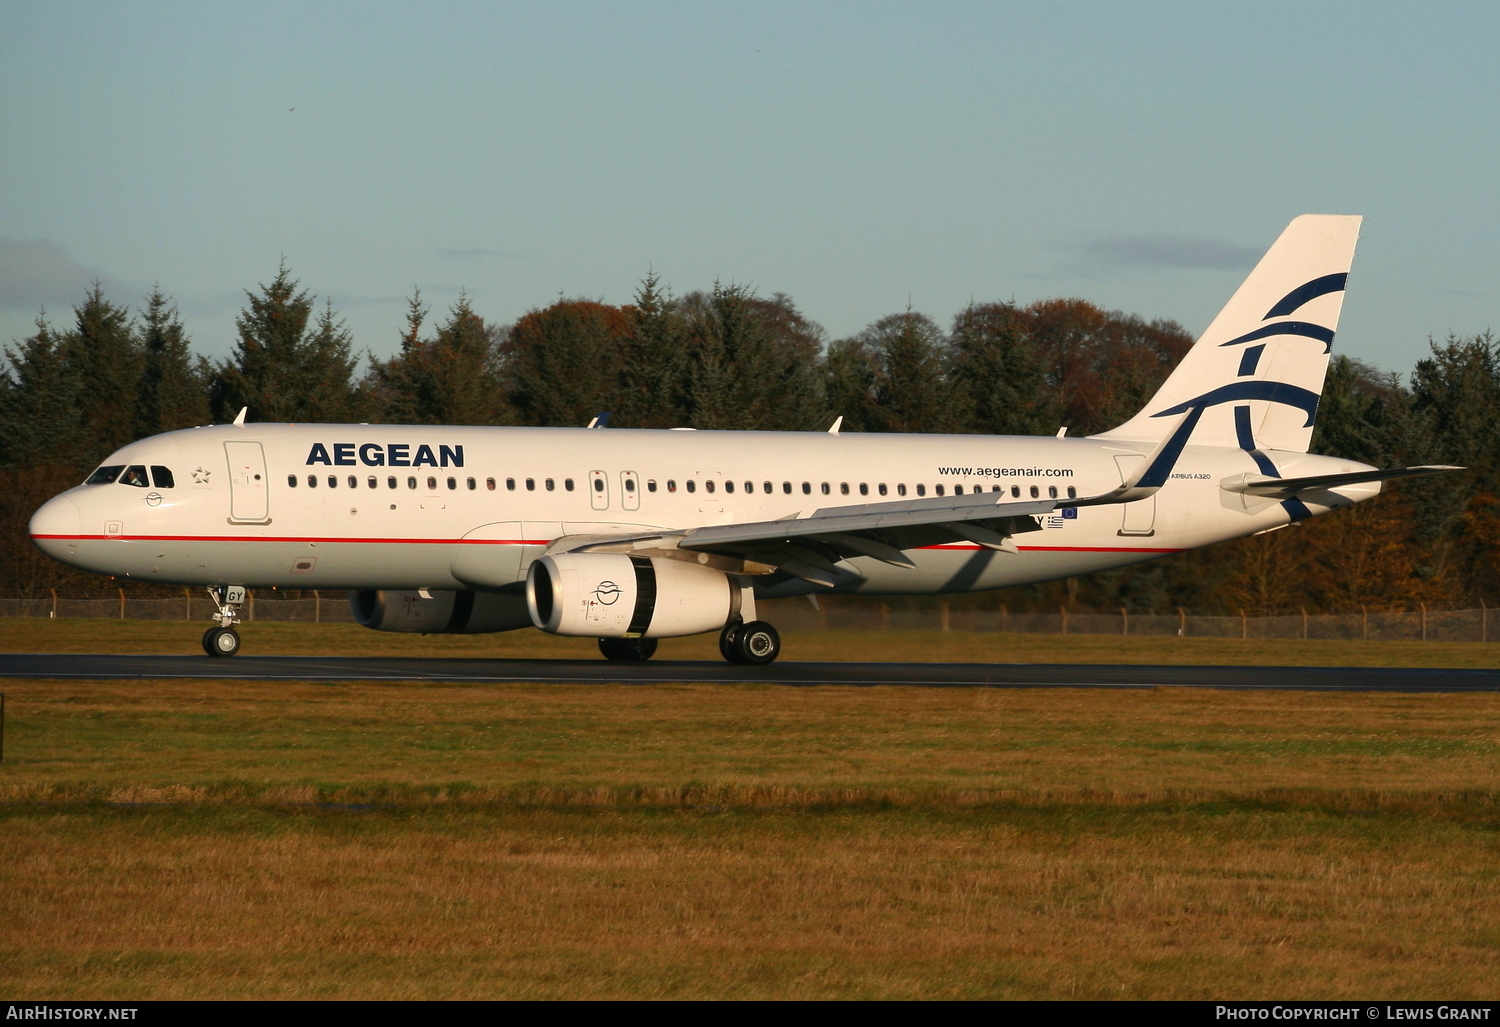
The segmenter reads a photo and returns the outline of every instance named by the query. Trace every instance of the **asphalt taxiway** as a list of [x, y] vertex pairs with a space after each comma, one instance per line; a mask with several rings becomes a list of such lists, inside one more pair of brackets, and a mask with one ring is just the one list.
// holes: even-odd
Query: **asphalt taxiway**
[[569, 684], [759, 683], [795, 686], [815, 685], [1036, 688], [1047, 687], [1144, 688], [1162, 686], [1244, 689], [1380, 692], [1500, 692], [1500, 670], [1316, 667], [801, 662], [780, 662], [760, 668], [702, 661], [651, 661], [637, 664], [590, 660], [441, 659], [368, 657], [243, 656], [232, 657], [81, 654], [0, 654], [0, 678], [57, 679], [213, 679], [342, 682], [358, 681], [525, 682]]

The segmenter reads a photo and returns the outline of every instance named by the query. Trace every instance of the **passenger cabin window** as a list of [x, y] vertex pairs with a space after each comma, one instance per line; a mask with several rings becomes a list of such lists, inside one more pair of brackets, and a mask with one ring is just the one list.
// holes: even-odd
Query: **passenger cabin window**
[[821, 493], [825, 495], [830, 494], [831, 490], [829, 483], [823, 482], [820, 487], [821, 487]]
[[378, 478], [371, 476], [367, 480], [367, 484], [370, 489], [378, 489]]
[[1020, 498], [1021, 494], [1020, 486], [1011, 486], [1011, 494], [1013, 498]]
[[293, 488], [297, 487], [298, 481], [295, 474], [288, 474], [288, 485]]
[[636, 483], [634, 478], [627, 478], [624, 483], [625, 491], [628, 492], [634, 492], [636, 489]]
[[1058, 492], [1056, 486], [1048, 486], [1048, 496], [1053, 499], [1058, 498]]
[[175, 488], [174, 476], [170, 470], [163, 466], [151, 465], [152, 480], [156, 488]]
[[925, 485], [921, 484], [917, 484], [915, 487], [916, 493], [919, 497], [925, 496]]
[[940, 484], [935, 486], [935, 494], [938, 496], [944, 496], [944, 486]]
[[[657, 490], [657, 482], [653, 479], [648, 479], [646, 486], [648, 492], [655, 493]], [[568, 483], [568, 486], [571, 490], [571, 478]]]
[[116, 481], [124, 469], [124, 465], [109, 465], [100, 467], [87, 478], [85, 484], [90, 485], [110, 484]]
[[811, 483], [804, 481], [802, 484], [802, 491], [804, 495], [811, 494], [812, 490]]
[[955, 485], [954, 492], [955, 495], [964, 495], [963, 485], [959, 484]]
[[149, 482], [145, 465], [130, 465], [119, 479], [122, 484], [138, 487], [149, 487]]
[[899, 483], [896, 487], [898, 496], [905, 496], [907, 493], [907, 489], [905, 483]]
[[308, 474], [307, 479], [308, 488], [317, 488], [317, 479], [315, 475]]
[[1067, 486], [1067, 495], [1069, 499], [1076, 498], [1076, 488], [1072, 486]]
[[727, 480], [725, 483], [725, 491], [732, 494], [735, 490], [735, 483], [731, 480]]
[[880, 483], [878, 486], [878, 494], [882, 496], [887, 496], [887, 485], [884, 483]]
[[527, 478], [525, 481], [525, 486], [527, 491], [535, 491], [535, 480], [531, 478]]
[[514, 491], [516, 487], [515, 483], [515, 479], [511, 478], [506, 478], [506, 489], [510, 491]]
[[407, 481], [407, 487], [412, 490], [414, 490], [418, 487], [417, 482], [417, 478], [414, 476], [408, 476]]
[[686, 490], [690, 493], [696, 492], [696, 482], [689, 478], [685, 483]]
[[337, 477], [333, 475], [328, 475], [328, 486], [331, 488], [336, 488], [338, 482]]
[[472, 477], [466, 478], [467, 489], [471, 491], [476, 490], [477, 484], [476, 479]]
[[435, 491], [438, 487], [437, 479], [432, 476], [427, 476], [427, 489], [430, 491]]
[[487, 490], [494, 491], [496, 488], [496, 479], [492, 478], [486, 478], [486, 486]]
[[[605, 485], [603, 478], [594, 478], [592, 482], [594, 491], [602, 493], [604, 491]], [[528, 478], [528, 488], [531, 488], [531, 482]]]
[[349, 488], [357, 488], [358, 486], [357, 476], [351, 475], [347, 477], [347, 484]]
[[716, 488], [715, 482], [711, 479], [709, 479], [704, 482], [706, 491], [710, 493], [714, 493]]
[[677, 489], [677, 485], [675, 480], [669, 479], [666, 484], [667, 491], [670, 493], [675, 493]]
[[1039, 498], [1039, 487], [1034, 485], [1030, 487], [1030, 494], [1031, 498]]
[[772, 482], [766, 480], [763, 484], [763, 490], [765, 494], [770, 495], [774, 491]]
[[546, 491], [555, 491], [555, 480], [551, 478], [548, 478], [543, 481]]
[[[753, 482], [747, 481], [744, 484], [745, 493], [749, 494], [753, 494], [754, 490]], [[769, 492], [770, 488], [769, 483], [767, 483], [766, 491]]]
[[788, 495], [792, 494], [792, 483], [789, 481], [783, 481], [783, 493]]
[[849, 483], [845, 482], [840, 484], [840, 493], [847, 496], [850, 492], [850, 488]]
[[393, 476], [388, 476], [387, 483], [388, 488], [392, 489], [396, 489], [398, 486], [397, 478]]
[[[574, 491], [575, 487], [575, 481], [571, 478], [564, 479], [564, 487], [566, 491]], [[653, 484], [653, 492], [654, 490], [654, 482]]]
[[448, 490], [455, 490], [457, 487], [457, 482], [455, 477], [448, 477], [446, 482]]

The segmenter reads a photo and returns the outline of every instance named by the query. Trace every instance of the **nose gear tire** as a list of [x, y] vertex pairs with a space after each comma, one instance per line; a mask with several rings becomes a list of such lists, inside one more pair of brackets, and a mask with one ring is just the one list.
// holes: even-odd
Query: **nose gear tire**
[[216, 657], [232, 657], [238, 652], [240, 645], [240, 639], [237, 632], [232, 628], [212, 627], [206, 631], [202, 639], [203, 647], [208, 655]]

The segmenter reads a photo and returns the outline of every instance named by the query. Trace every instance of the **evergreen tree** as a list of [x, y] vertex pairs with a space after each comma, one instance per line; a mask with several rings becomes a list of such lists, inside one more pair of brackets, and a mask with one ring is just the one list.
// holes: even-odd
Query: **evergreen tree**
[[194, 366], [189, 341], [175, 307], [157, 286], [148, 296], [141, 322], [142, 371], [138, 389], [135, 434], [140, 437], [207, 423], [209, 418], [206, 384], [201, 374], [201, 366]]
[[1048, 387], [1045, 365], [1025, 331], [1024, 318], [1013, 304], [994, 303], [970, 306], [955, 316], [951, 334], [953, 353], [953, 377], [962, 384], [969, 403], [968, 430], [985, 434], [1036, 435], [1054, 433], [1059, 424], [1060, 411], [1056, 393]]
[[4, 352], [8, 366], [0, 376], [0, 466], [25, 469], [48, 464], [81, 468], [92, 463], [93, 451], [90, 428], [82, 416], [81, 381], [69, 360], [70, 341], [51, 327], [42, 313], [37, 316], [35, 334], [21, 341], [19, 351], [6, 346]]
[[803, 316], [785, 293], [763, 300], [743, 286], [716, 284], [710, 294], [692, 293], [682, 303], [688, 345], [687, 406], [693, 427], [708, 429], [811, 430], [826, 426], [828, 419], [821, 366], [823, 329]]
[[686, 377], [688, 365], [685, 326], [675, 299], [660, 290], [658, 275], [649, 271], [637, 290], [634, 305], [625, 308], [626, 324], [614, 423], [620, 426], [639, 428], [667, 428], [684, 426], [688, 418]]
[[82, 304], [74, 308], [75, 326], [65, 337], [64, 353], [67, 365], [77, 381], [80, 409], [85, 429], [84, 445], [89, 453], [83, 462], [94, 462], [136, 438], [137, 422], [137, 390], [143, 368], [142, 350], [129, 310], [106, 299], [100, 283], [94, 282]]
[[[948, 343], [940, 328], [926, 316], [908, 309], [905, 313], [889, 315], [873, 323], [852, 340], [835, 347], [840, 370], [853, 375], [833, 385], [846, 400], [855, 403], [855, 415], [865, 430], [892, 432], [950, 432], [964, 429], [966, 408], [961, 389], [947, 373]], [[866, 382], [863, 397], [856, 393], [860, 379]]]
[[419, 289], [408, 303], [407, 326], [398, 355], [386, 362], [372, 361], [371, 375], [382, 420], [394, 423], [459, 424], [493, 424], [505, 422], [503, 394], [499, 376], [498, 357], [489, 328], [473, 310], [466, 295], [461, 295], [434, 339], [423, 340], [420, 333], [428, 310], [421, 305]]
[[220, 421], [234, 418], [242, 407], [249, 407], [249, 416], [256, 421], [320, 422], [349, 419], [356, 411], [356, 396], [350, 380], [354, 366], [349, 333], [329, 303], [311, 326], [314, 298], [300, 287], [283, 260], [272, 284], [262, 284], [260, 294], [246, 292], [249, 305], [235, 318], [239, 336], [232, 358], [217, 368], [210, 388], [214, 414]]

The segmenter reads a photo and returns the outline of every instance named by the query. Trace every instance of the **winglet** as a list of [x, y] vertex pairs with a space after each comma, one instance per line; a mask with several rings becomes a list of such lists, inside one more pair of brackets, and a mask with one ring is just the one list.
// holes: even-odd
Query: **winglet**
[[248, 406], [244, 406], [232, 422], [234, 426], [240, 427], [244, 426], [248, 410]]
[[590, 429], [601, 428], [607, 428], [610, 417], [610, 412], [600, 412], [592, 418], [586, 427]]
[[843, 419], [843, 415], [839, 415], [828, 430], [828, 433], [832, 435], [839, 435]]

